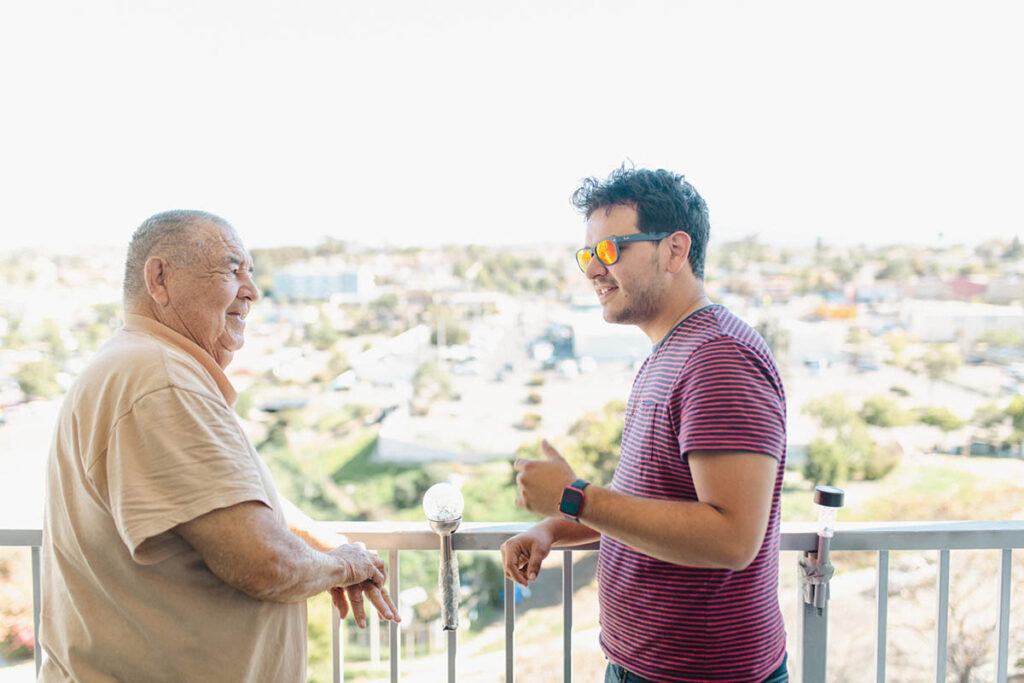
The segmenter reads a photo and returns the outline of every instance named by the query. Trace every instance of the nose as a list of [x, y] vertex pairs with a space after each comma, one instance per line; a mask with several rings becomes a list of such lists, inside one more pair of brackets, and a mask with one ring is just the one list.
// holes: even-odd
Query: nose
[[584, 273], [587, 278], [592, 280], [597, 277], [607, 273], [607, 266], [595, 255], [593, 255]]
[[251, 274], [247, 273], [244, 277], [242, 285], [239, 292], [238, 298], [242, 298], [254, 303], [261, 298], [261, 293]]

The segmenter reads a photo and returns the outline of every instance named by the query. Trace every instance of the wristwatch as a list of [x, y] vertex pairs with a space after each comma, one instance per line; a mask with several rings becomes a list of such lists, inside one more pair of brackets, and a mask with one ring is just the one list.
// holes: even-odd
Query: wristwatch
[[577, 479], [563, 490], [559, 505], [559, 509], [565, 518], [578, 522], [582, 511], [584, 500], [584, 490], [590, 483], [581, 479]]

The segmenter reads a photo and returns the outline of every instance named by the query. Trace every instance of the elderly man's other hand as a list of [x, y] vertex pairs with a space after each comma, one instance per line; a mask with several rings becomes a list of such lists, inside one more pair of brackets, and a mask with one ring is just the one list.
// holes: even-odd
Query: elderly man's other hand
[[350, 604], [355, 621], [360, 628], [366, 628], [366, 618], [364, 602], [364, 594], [377, 610], [379, 618], [396, 622], [401, 621], [398, 611], [386, 590], [368, 580], [361, 583], [344, 587], [335, 587], [330, 590], [332, 601], [343, 619], [347, 616]]
[[369, 581], [380, 588], [384, 588], [386, 577], [386, 568], [382, 559], [377, 555], [366, 550], [364, 543], [346, 543], [327, 552], [344, 561], [349, 567], [349, 576], [343, 584], [343, 587], [359, 584], [365, 581]]
[[559, 506], [563, 490], [577, 478], [567, 462], [551, 445], [547, 440], [542, 440], [541, 447], [545, 460], [517, 459], [514, 464], [514, 468], [518, 473], [516, 477], [518, 496], [515, 502], [517, 506], [547, 517], [556, 517], [560, 515]]

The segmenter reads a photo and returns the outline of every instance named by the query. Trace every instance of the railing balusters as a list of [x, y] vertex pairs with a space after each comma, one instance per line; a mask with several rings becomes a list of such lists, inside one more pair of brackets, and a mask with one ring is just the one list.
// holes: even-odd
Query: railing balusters
[[505, 577], [504, 606], [505, 646], [505, 683], [513, 683], [514, 679], [514, 632], [515, 610], [515, 583], [510, 579]]
[[999, 619], [998, 626], [996, 663], [997, 667], [997, 674], [996, 679], [997, 683], [1006, 683], [1008, 674], [1008, 652], [1010, 609], [1011, 579], [1012, 569], [1012, 548], [1005, 548], [1001, 550]]
[[563, 562], [562, 586], [563, 590], [563, 679], [565, 683], [571, 683], [572, 677], [572, 632], [573, 610], [573, 551], [564, 551]]
[[331, 610], [332, 657], [332, 670], [334, 683], [340, 683], [343, 679], [343, 661], [342, 652], [343, 644], [341, 630], [341, 622], [339, 610], [332, 603]]
[[940, 550], [937, 584], [936, 648], [936, 683], [946, 683], [947, 655], [949, 588], [950, 550]]
[[41, 661], [42, 653], [39, 644], [40, 621], [41, 609], [41, 573], [40, 550], [40, 546], [31, 546], [31, 553], [33, 590], [33, 615], [34, 631], [33, 635], [34, 641], [34, 660], [37, 677], [41, 667]]
[[448, 683], [456, 683], [456, 670], [457, 648], [457, 631], [451, 630], [447, 632], [447, 677]]
[[[389, 625], [390, 646], [389, 650], [390, 660], [390, 677], [391, 683], [399, 683], [400, 649], [400, 625], [392, 621]], [[399, 572], [399, 549], [391, 549], [388, 554], [389, 590], [395, 606], [400, 609], [399, 598], [400, 587]]]
[[[1013, 549], [1024, 548], [1024, 521], [996, 522], [968, 522], [849, 524], [840, 526], [832, 542], [833, 552], [870, 550], [878, 553], [876, 621], [876, 680], [881, 683], [886, 677], [887, 614], [891, 550], [939, 551], [936, 654], [936, 679], [942, 680], [946, 672], [949, 614], [950, 550], [1001, 550], [999, 620], [997, 626], [995, 656], [996, 681], [1006, 683], [1009, 671], [1009, 633]], [[368, 548], [389, 551], [390, 591], [398, 603], [400, 550], [436, 550], [436, 535], [423, 525], [383, 523], [338, 523], [337, 528], [354, 542], [364, 542]], [[827, 608], [821, 616], [804, 608], [797, 614], [801, 656], [793, 658], [793, 668], [802, 674], [802, 680], [825, 680], [824, 651], [827, 646]], [[40, 547], [42, 535], [40, 530], [0, 529], [0, 546], [28, 547], [32, 555], [33, 622], [36, 628], [36, 668], [41, 664], [41, 649], [38, 644], [41, 603]], [[529, 527], [524, 524], [501, 524], [465, 523], [454, 539], [456, 549], [497, 551], [504, 539]], [[563, 550], [564, 681], [572, 680], [573, 553]], [[506, 683], [514, 682], [515, 634], [515, 584], [505, 578]], [[816, 549], [816, 535], [803, 524], [783, 524], [781, 550], [804, 552]], [[344, 679], [344, 626], [332, 604], [332, 648], [333, 680], [339, 683]], [[401, 637], [400, 625], [392, 623], [390, 627], [390, 681], [398, 683], [400, 677]], [[455, 632], [447, 632], [449, 680], [453, 681], [457, 654]], [[576, 549], [590, 551], [598, 549], [595, 542]]]
[[881, 550], [878, 554], [878, 561], [876, 591], [876, 636], [875, 640], [876, 656], [876, 683], [884, 683], [886, 676], [887, 626], [888, 590], [889, 580], [889, 550]]

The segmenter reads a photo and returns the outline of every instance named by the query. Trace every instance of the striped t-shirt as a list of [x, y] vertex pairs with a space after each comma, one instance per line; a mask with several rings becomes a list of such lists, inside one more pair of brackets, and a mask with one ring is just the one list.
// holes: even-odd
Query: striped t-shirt
[[627, 407], [620, 459], [610, 488], [627, 494], [666, 500], [697, 501], [686, 453], [697, 450], [759, 452], [778, 460], [769, 521], [761, 549], [750, 566], [741, 571], [687, 567], [656, 560], [606, 536], [601, 537], [598, 572], [600, 599], [601, 645], [608, 659], [646, 678], [659, 681], [761, 681], [781, 663], [785, 653], [785, 631], [777, 596], [781, 490], [786, 448], [786, 415], [782, 383], [766, 343], [751, 327], [717, 304], [696, 311], [672, 330], [652, 352], [636, 376]]

